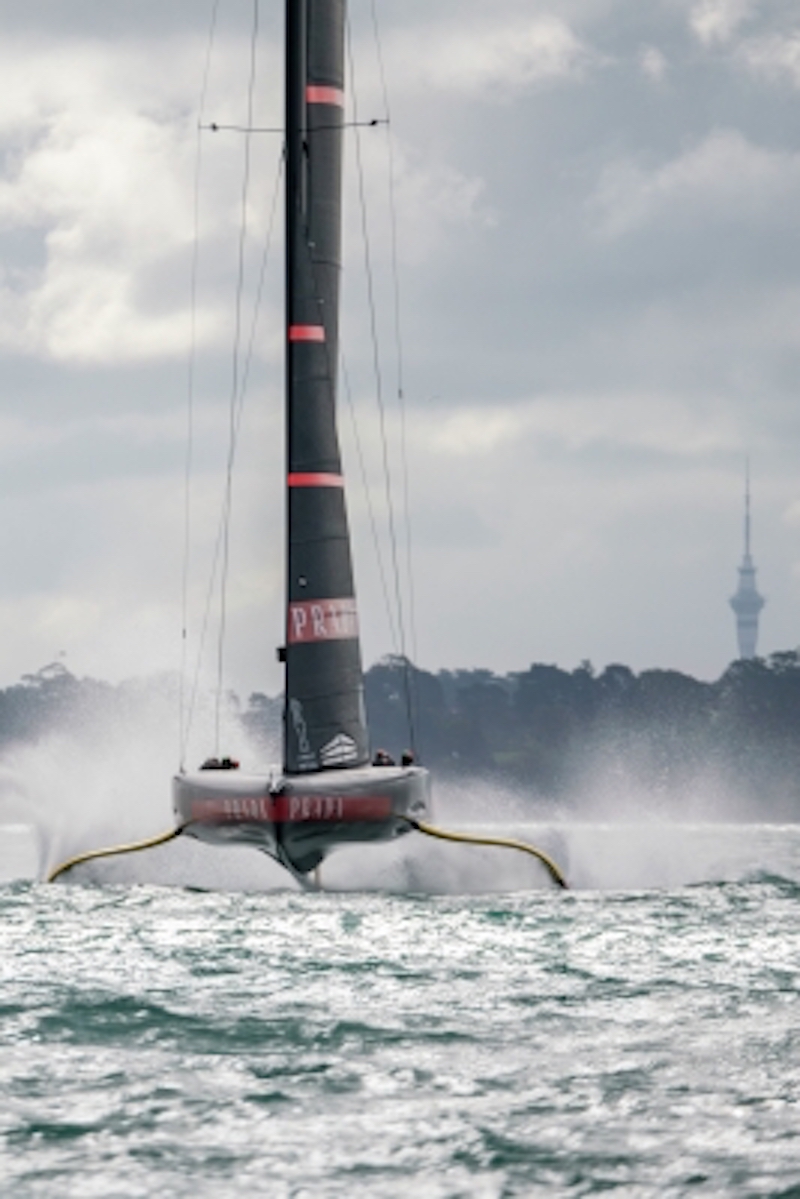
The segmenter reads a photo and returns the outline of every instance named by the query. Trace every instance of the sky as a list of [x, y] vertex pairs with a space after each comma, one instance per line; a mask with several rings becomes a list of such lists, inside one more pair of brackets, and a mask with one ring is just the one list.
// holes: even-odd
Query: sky
[[[374, 0], [380, 40], [375, 39], [371, 0], [351, 0], [350, 116], [391, 122], [347, 135], [342, 339], [347, 380], [339, 406], [366, 663], [403, 648], [424, 668], [520, 670], [535, 662], [671, 668], [714, 679], [737, 654], [731, 597], [741, 556], [745, 460], [751, 460], [754, 555], [764, 596], [759, 652], [793, 649], [800, 641], [800, 19], [791, 0], [425, 0]], [[213, 571], [224, 494], [234, 376], [247, 380], [235, 457], [222, 656], [224, 683], [243, 695], [282, 687], [275, 654], [283, 623], [281, 219], [270, 219], [279, 173], [280, 135], [198, 131], [198, 122], [246, 125], [253, 0], [219, 0], [212, 39], [212, 2], [0, 1], [0, 488], [4, 518], [0, 524], [0, 686], [57, 659], [74, 672], [113, 680], [180, 668], [208, 682], [219, 662], [220, 584]], [[253, 119], [263, 129], [281, 124], [281, 3], [260, 0]], [[404, 639], [384, 595], [394, 597], [392, 528], [401, 580]], [[377, 391], [382, 395], [394, 515], [389, 520]], [[372, 271], [380, 374], [376, 377], [365, 260]], [[239, 249], [245, 212], [238, 366], [234, 367]], [[190, 394], [192, 434], [188, 516], [185, 498]], [[247, 147], [251, 182], [242, 199]]]

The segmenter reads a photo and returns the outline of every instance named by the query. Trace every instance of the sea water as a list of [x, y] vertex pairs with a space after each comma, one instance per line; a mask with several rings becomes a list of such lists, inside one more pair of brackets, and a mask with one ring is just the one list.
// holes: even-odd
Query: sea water
[[0, 886], [0, 1088], [0, 1193], [16, 1197], [229, 1196], [497, 1196], [617, 1194], [621, 1196], [800, 1196], [800, 829], [764, 826], [564, 824], [514, 829], [543, 842], [573, 878], [572, 891], [556, 891], [535, 861], [503, 851], [423, 843], [416, 833], [390, 852], [346, 851], [324, 867], [322, 891], [302, 893], [258, 855], [175, 843], [149, 855], [79, 869], [67, 885], [17, 881]]

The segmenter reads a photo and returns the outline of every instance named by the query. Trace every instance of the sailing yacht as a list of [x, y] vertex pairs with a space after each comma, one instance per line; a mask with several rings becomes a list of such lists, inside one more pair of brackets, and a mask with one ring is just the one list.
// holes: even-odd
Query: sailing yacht
[[249, 844], [271, 855], [298, 877], [313, 871], [334, 847], [347, 843], [388, 841], [408, 831], [429, 812], [429, 775], [409, 760], [399, 766], [371, 753], [365, 710], [361, 652], [345, 495], [336, 422], [341, 234], [341, 188], [344, 111], [344, 42], [345, 0], [286, 0], [285, 51], [285, 160], [286, 488], [287, 501], [285, 641], [278, 654], [285, 667], [282, 767], [269, 774], [246, 774], [228, 760], [209, 759], [205, 769], [179, 773], [173, 780], [173, 806], [183, 833], [213, 844]]

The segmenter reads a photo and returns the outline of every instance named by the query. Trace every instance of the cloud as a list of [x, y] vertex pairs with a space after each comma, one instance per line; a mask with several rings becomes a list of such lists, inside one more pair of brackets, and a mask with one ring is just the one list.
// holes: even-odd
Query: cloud
[[[485, 196], [485, 182], [481, 177], [464, 173], [446, 162], [436, 161], [401, 142], [393, 141], [390, 160], [386, 136], [370, 131], [359, 140], [371, 255], [376, 262], [391, 262], [394, 237], [401, 244], [404, 265], [420, 264], [471, 228], [484, 228], [494, 223], [496, 217]], [[345, 235], [345, 270], [359, 272], [363, 258], [361, 185], [354, 171], [346, 184], [344, 203]], [[391, 177], [396, 228], [392, 228], [392, 210], [388, 202]], [[346, 147], [349, 159], [356, 159], [352, 142]]]
[[488, 413], [484, 410], [464, 407], [456, 414], [447, 416], [439, 414], [433, 428], [427, 429], [425, 435], [436, 450], [444, 454], [460, 456], [467, 455], [490, 455], [502, 444], [517, 437], [521, 429], [521, 415], [518, 408], [499, 410]]
[[669, 67], [668, 61], [664, 53], [655, 46], [650, 45], [641, 47], [639, 54], [639, 65], [643, 74], [657, 84], [662, 82], [666, 75]]
[[[556, 7], [524, 0], [406, 0], [379, 7], [391, 102], [408, 452], [422, 664], [517, 669], [533, 658], [569, 665], [585, 657], [718, 673], [735, 650], [728, 598], [740, 555], [742, 461], [752, 451], [759, 584], [769, 595], [763, 647], [778, 648], [797, 641], [796, 525], [783, 518], [797, 500], [800, 232], [800, 167], [785, 91], [795, 83], [795, 6], [571, 0]], [[7, 680], [65, 650], [70, 668], [110, 676], [174, 665], [179, 647], [186, 377], [194, 197], [195, 118], [209, 14], [183, 0], [123, 5], [0, 2], [4, 102], [0, 114], [0, 463], [4, 489], [2, 613], [10, 634], [1, 663]], [[255, 339], [252, 393], [236, 476], [230, 604], [230, 682], [244, 692], [281, 686], [272, 651], [282, 629], [281, 268], [277, 253]], [[190, 625], [195, 639], [206, 599], [224, 476], [243, 141], [237, 133], [202, 137]], [[352, 138], [348, 134], [343, 339], [380, 533], [386, 532], [380, 439], [365, 402], [375, 390]], [[387, 130], [361, 133], [381, 349], [393, 347], [392, 221], [388, 210]], [[249, 6], [223, 6], [213, 53], [205, 117], [235, 124], [244, 116]], [[370, 525], [342, 402], [366, 659], [391, 649]], [[251, 303], [276, 175], [280, 139], [255, 138], [246, 293]], [[361, 119], [385, 115], [366, 4], [351, 11]], [[279, 10], [262, 6], [265, 28], [257, 114], [266, 126], [280, 121]], [[392, 349], [383, 359], [383, 396], [390, 404], [397, 373]], [[395, 488], [402, 491], [395, 418], [389, 416]]]
[[690, 26], [701, 42], [707, 45], [728, 42], [756, 8], [756, 0], [701, 0], [693, 6], [690, 13]]
[[501, 406], [488, 413], [483, 407], [464, 407], [455, 415], [439, 414], [419, 417], [413, 435], [417, 453], [448, 456], [477, 462], [526, 443], [529, 453], [566, 456], [601, 449], [689, 458], [737, 449], [742, 439], [733, 414], [711, 399], [700, 405], [695, 398], [679, 405], [671, 394], [639, 393], [598, 395], [565, 394], [520, 399], [512, 406]]
[[[189, 328], [189, 277], [194, 227], [191, 192], [197, 142], [188, 83], [196, 42], [185, 48], [132, 43], [114, 57], [114, 74], [106, 48], [87, 41], [64, 47], [23, 42], [3, 46], [0, 63], [7, 87], [0, 132], [6, 143], [6, 169], [0, 185], [0, 232], [9, 240], [29, 239], [27, 261], [5, 270], [0, 278], [0, 346], [65, 362], [120, 362], [185, 354]], [[240, 215], [234, 188], [227, 195], [216, 186], [211, 209], [201, 211], [201, 234], [235, 230]], [[220, 297], [203, 297], [194, 318], [198, 341], [220, 342], [230, 324], [220, 307]], [[218, 174], [239, 179], [241, 146], [217, 141], [212, 150]], [[256, 233], [264, 228], [263, 203], [254, 206]], [[215, 109], [222, 121], [234, 106], [230, 100]], [[166, 83], [153, 90], [153, 78], [161, 71]]]
[[790, 151], [772, 149], [753, 144], [736, 129], [717, 129], [673, 159], [648, 170], [629, 160], [618, 161], [604, 168], [591, 204], [597, 219], [597, 228], [605, 236], [614, 238], [651, 223], [693, 220], [763, 221], [778, 209], [794, 208], [794, 196], [800, 203], [800, 154]]
[[563, 19], [549, 15], [519, 19], [510, 16], [504, 20], [470, 19], [431, 23], [422, 42], [415, 30], [398, 33], [390, 42], [389, 53], [394, 75], [409, 73], [418, 85], [428, 89], [476, 97], [509, 98], [518, 92], [550, 82], [579, 76], [594, 58]]
[[[200, 56], [196, 39], [184, 47], [133, 43], [118, 50], [112, 74], [106, 47], [88, 42], [71, 42], [68, 55], [60, 45], [21, 42], [0, 52], [0, 67], [8, 84], [0, 131], [7, 144], [6, 169], [0, 184], [0, 239], [27, 252], [0, 272], [0, 348], [66, 363], [106, 364], [185, 356], [191, 325], [189, 286], [194, 233], [193, 196], [196, 142], [192, 68]], [[224, 348], [230, 340], [244, 141], [235, 134], [204, 135], [202, 193], [198, 214], [205, 287], [199, 291], [193, 320], [196, 342], [206, 347]], [[395, 194], [407, 262], [423, 260], [451, 229], [492, 221], [482, 181], [395, 140], [393, 160]], [[221, 124], [241, 121], [243, 101], [239, 46], [224, 42], [217, 49], [215, 74], [206, 112]], [[268, 220], [263, 195], [272, 191], [281, 145], [276, 138], [265, 157], [258, 146], [248, 219], [254, 261]], [[371, 131], [360, 139], [368, 190], [384, 191], [389, 177], [385, 136]], [[263, 54], [262, 124], [280, 124], [280, 99], [271, 43]], [[370, 209], [384, 214], [373, 230], [375, 247], [387, 258], [391, 245], [384, 194]], [[358, 242], [360, 218], [355, 177], [351, 172], [348, 208], [352, 242]], [[280, 355], [279, 341], [268, 348], [270, 358]], [[257, 268], [251, 266], [249, 284], [252, 290]], [[369, 79], [363, 104], [371, 104]], [[154, 72], [162, 72], [158, 87], [153, 87]]]
[[738, 48], [738, 58], [754, 76], [776, 83], [787, 81], [795, 87], [800, 87], [800, 33], [795, 32], [787, 36], [779, 34], [745, 40]]

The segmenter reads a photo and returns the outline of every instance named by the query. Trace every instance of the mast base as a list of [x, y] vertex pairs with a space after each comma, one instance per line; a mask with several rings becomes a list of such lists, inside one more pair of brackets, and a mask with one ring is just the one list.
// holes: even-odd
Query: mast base
[[410, 820], [425, 820], [430, 811], [430, 781], [428, 772], [421, 767], [365, 766], [360, 768], [331, 770], [305, 775], [248, 775], [233, 771], [208, 770], [178, 775], [173, 780], [173, 807], [184, 834], [215, 845], [250, 845], [270, 855], [295, 875], [304, 876], [321, 863], [332, 849], [344, 844], [390, 841], [411, 830]]

